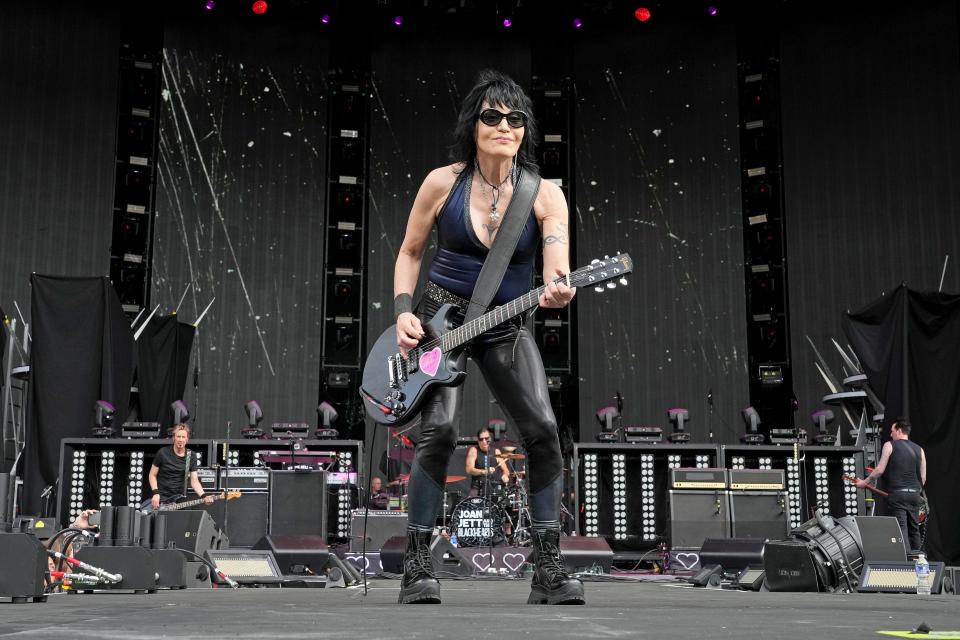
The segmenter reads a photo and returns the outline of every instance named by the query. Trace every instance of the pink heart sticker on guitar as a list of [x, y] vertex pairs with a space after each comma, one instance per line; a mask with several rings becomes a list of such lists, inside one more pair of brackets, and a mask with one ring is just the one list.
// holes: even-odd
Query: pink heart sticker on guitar
[[432, 377], [435, 375], [439, 367], [441, 353], [441, 349], [438, 347], [422, 354], [419, 359], [419, 366], [422, 371]]

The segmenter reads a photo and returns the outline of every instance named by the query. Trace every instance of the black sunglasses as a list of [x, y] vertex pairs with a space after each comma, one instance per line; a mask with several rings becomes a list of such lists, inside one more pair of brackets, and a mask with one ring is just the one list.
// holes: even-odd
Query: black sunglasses
[[478, 441], [489, 441], [492, 439], [489, 437], [482, 437], [478, 438]]
[[496, 109], [488, 108], [480, 112], [478, 118], [484, 124], [488, 126], [495, 126], [499, 125], [503, 118], [506, 118], [508, 125], [513, 129], [526, 127], [527, 123], [528, 117], [524, 112], [515, 110], [505, 114]]

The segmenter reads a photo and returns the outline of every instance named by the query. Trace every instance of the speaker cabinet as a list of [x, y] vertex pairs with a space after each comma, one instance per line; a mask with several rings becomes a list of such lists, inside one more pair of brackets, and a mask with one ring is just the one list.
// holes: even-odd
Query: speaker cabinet
[[[398, 511], [370, 510], [366, 520], [367, 552], [376, 551], [382, 548], [385, 541], [394, 536], [405, 536], [407, 521], [407, 513]], [[365, 509], [358, 509], [353, 511], [351, 523], [351, 531], [350, 552], [360, 552], [363, 544]]]
[[771, 541], [766, 544], [764, 551], [763, 565], [766, 579], [769, 590], [773, 592], [819, 592], [817, 573], [813, 558], [806, 543], [795, 541]]
[[737, 538], [723, 538], [721, 539], [706, 539], [700, 551], [699, 558], [702, 567], [722, 566], [723, 571], [729, 573], [738, 572], [748, 567], [758, 568], [762, 566], [765, 543], [765, 539]]
[[188, 550], [199, 555], [210, 549], [217, 549], [229, 547], [229, 540], [220, 530], [208, 512], [199, 510], [181, 510], [177, 511], [158, 511], [155, 517], [164, 519], [165, 538], [162, 546], [168, 547], [172, 542], [176, 548]]
[[770, 539], [774, 540], [787, 538], [789, 531], [786, 497], [782, 492], [759, 491], [731, 491], [729, 496], [732, 537], [741, 538]]
[[271, 471], [268, 531], [270, 535], [316, 535], [326, 540], [327, 532], [327, 497], [325, 472], [313, 470], [296, 470], [292, 471]]
[[231, 547], [240, 548], [249, 548], [267, 534], [269, 505], [269, 495], [265, 493], [244, 493], [240, 498], [226, 502], [218, 501], [211, 505], [206, 505], [201, 509], [210, 514], [218, 528], [225, 532], [229, 538]]
[[284, 575], [323, 575], [324, 570], [330, 553], [326, 538], [314, 535], [270, 535], [264, 537], [253, 546], [254, 550], [263, 550], [272, 552], [280, 571]]
[[856, 516], [854, 520], [859, 534], [865, 562], [898, 562], [902, 563], [907, 561], [906, 550], [901, 529], [897, 518], [886, 516]]
[[725, 491], [718, 490], [704, 491], [682, 490], [670, 490], [669, 535], [671, 547], [701, 548], [706, 538], [723, 538], [730, 537], [730, 522], [727, 496]]
[[44, 577], [48, 567], [46, 550], [35, 536], [23, 533], [0, 533], [0, 598], [11, 598], [13, 602], [26, 602], [29, 598], [36, 602], [45, 602], [48, 598], [44, 593]]

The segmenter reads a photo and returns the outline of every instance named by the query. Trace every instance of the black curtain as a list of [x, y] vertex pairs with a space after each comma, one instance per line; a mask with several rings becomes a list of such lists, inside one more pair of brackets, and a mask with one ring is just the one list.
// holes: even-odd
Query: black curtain
[[174, 401], [183, 399], [189, 368], [190, 355], [196, 328], [192, 325], [178, 322], [175, 315], [150, 319], [137, 342], [138, 365], [139, 413], [140, 420], [160, 423], [164, 434], [173, 423], [173, 416], [169, 407]]
[[127, 415], [134, 362], [133, 335], [113, 287], [105, 277], [58, 277], [33, 274], [31, 278], [32, 291], [31, 318], [32, 345], [30, 394], [31, 406], [23, 466], [25, 481], [24, 509], [29, 513], [40, 513], [40, 491], [56, 481], [59, 473], [59, 455], [61, 438], [90, 436], [96, 400], [106, 400], [116, 408], [116, 419], [121, 420]]
[[960, 559], [960, 512], [952, 502], [951, 488], [960, 485], [960, 465], [955, 463], [960, 455], [960, 429], [957, 424], [960, 414], [960, 295], [914, 291], [902, 285], [894, 291], [844, 318], [844, 330], [874, 388], [885, 405], [886, 425], [902, 415], [912, 423], [911, 440], [924, 447], [927, 463], [927, 492], [931, 510], [926, 539], [926, 548], [931, 558], [955, 565]]

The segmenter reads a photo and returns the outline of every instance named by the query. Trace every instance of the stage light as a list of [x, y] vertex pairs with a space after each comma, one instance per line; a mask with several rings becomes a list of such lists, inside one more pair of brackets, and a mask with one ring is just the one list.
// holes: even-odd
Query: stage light
[[670, 441], [674, 443], [683, 442], [688, 442], [690, 439], [690, 434], [685, 432], [685, 422], [689, 420], [689, 410], [682, 408], [674, 408], [668, 410], [668, 418], [670, 422], [674, 424], [674, 431], [669, 437]]
[[320, 419], [321, 428], [327, 429], [331, 428], [332, 423], [338, 418], [338, 413], [334, 407], [330, 403], [323, 401], [318, 405], [317, 410], [318, 416]]
[[651, 17], [651, 12], [649, 8], [645, 7], [639, 7], [635, 9], [634, 15], [637, 20], [641, 22], [647, 22]]
[[189, 420], [190, 416], [189, 410], [182, 400], [176, 400], [169, 406], [172, 413], [174, 425], [178, 424], [185, 423]]
[[613, 462], [613, 499], [614, 521], [614, 538], [620, 540], [626, 539], [627, 535], [626, 505], [627, 495], [627, 487], [625, 469], [625, 458], [624, 454], [615, 454], [612, 456]]
[[102, 400], [98, 400], [95, 405], [95, 414], [94, 425], [92, 430], [95, 437], [110, 437], [113, 433], [113, 423], [115, 415], [115, 409], [113, 405], [106, 401]]
[[268, 7], [268, 3], [264, 0], [256, 0], [252, 5], [251, 9], [254, 14], [259, 15], [263, 15], [267, 11]]
[[584, 503], [584, 522], [585, 526], [584, 533], [587, 536], [593, 536], [595, 537], [599, 535], [598, 523], [598, 479], [597, 458], [597, 454], [584, 454], [583, 461]]
[[572, 20], [572, 24], [575, 29], [580, 29], [583, 25], [583, 23], [581, 19], [577, 17]]
[[817, 434], [813, 437], [813, 441], [817, 444], [824, 445], [835, 445], [837, 440], [835, 435], [827, 433], [827, 425], [833, 423], [835, 418], [834, 414], [830, 409], [820, 410], [810, 415], [812, 423], [817, 427]]
[[718, 12], [718, 8], [716, 6], [712, 5], [707, 7], [707, 11], [708, 15], [712, 16], [716, 16]]
[[205, 5], [205, 9], [209, 11], [212, 11], [215, 7], [215, 1], [213, 0], [206, 0]]
[[505, 18], [503, 21], [503, 27], [508, 28], [512, 26], [512, 20], [509, 18]]
[[641, 527], [643, 540], [656, 540], [655, 494], [654, 471], [654, 454], [642, 454], [640, 458], [640, 464], [641, 476], [640, 480], [641, 494]]
[[256, 400], [252, 400], [245, 403], [244, 410], [248, 418], [248, 427], [255, 427], [262, 421], [263, 417], [262, 411], [260, 406]]
[[329, 24], [331, 20], [331, 18], [329, 14], [323, 14], [321, 17], [321, 23], [324, 24]]
[[493, 436], [493, 442], [501, 440], [504, 438], [506, 431], [506, 423], [503, 419], [495, 418], [488, 419], [487, 428]]
[[398, 27], [402, 26], [404, 22], [404, 17], [401, 15], [396, 15], [393, 21], [393, 24]]
[[600, 409], [596, 412], [595, 416], [601, 427], [603, 432], [611, 433], [615, 431], [613, 424], [614, 419], [621, 417], [615, 406], [609, 406]]

